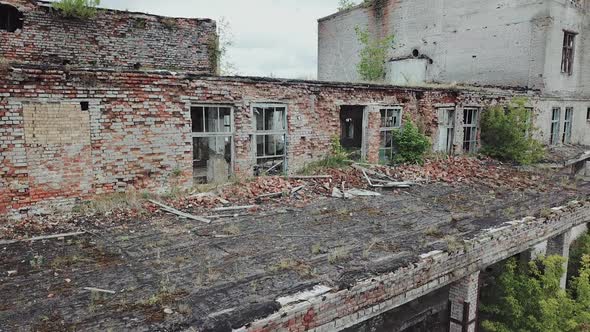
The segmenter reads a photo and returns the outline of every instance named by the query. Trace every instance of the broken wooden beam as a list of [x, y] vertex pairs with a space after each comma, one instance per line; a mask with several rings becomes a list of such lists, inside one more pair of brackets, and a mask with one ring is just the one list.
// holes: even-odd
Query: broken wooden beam
[[211, 223], [211, 220], [207, 219], [203, 217], [197, 216], [187, 213], [181, 211], [169, 206], [154, 200], [150, 200], [148, 201], [160, 207], [165, 211], [179, 216], [188, 219], [199, 221], [206, 223]]
[[218, 212], [227, 211], [242, 210], [247, 209], [251, 209], [257, 207], [257, 205], [247, 205], [243, 206], [238, 206], [228, 207], [214, 208], [212, 211]]
[[43, 236], [39, 236], [26, 239], [16, 240], [6, 240], [0, 241], [0, 245], [11, 244], [21, 242], [26, 242], [31, 241], [31, 242], [44, 240], [53, 239], [58, 239], [75, 236], [82, 235], [86, 233], [87, 232], [83, 231], [81, 232], [77, 232], [58, 234]]
[[290, 179], [297, 180], [316, 179], [330, 179], [333, 177], [330, 175], [311, 175], [309, 176], [289, 176], [285, 178]]
[[116, 292], [115, 291], [103, 289], [91, 287], [85, 287], [82, 289], [87, 290], [93, 292], [107, 293], [110, 294], [116, 294]]

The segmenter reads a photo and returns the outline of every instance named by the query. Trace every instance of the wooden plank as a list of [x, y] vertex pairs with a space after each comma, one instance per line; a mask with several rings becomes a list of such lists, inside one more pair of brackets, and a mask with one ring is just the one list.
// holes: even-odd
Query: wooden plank
[[68, 237], [77, 236], [85, 234], [86, 232], [82, 231], [84, 232], [77, 232], [58, 234], [43, 236], [33, 237], [28, 239], [16, 240], [8, 240], [0, 241], [0, 245], [11, 244], [20, 242], [37, 241], [52, 239], [56, 239]]
[[164, 211], [174, 214], [184, 218], [199, 221], [206, 223], [211, 223], [211, 220], [207, 219], [203, 217], [197, 216], [187, 213], [178, 210], [174, 208], [161, 203], [154, 200], [148, 200], [152, 203], [156, 205], [161, 207]]

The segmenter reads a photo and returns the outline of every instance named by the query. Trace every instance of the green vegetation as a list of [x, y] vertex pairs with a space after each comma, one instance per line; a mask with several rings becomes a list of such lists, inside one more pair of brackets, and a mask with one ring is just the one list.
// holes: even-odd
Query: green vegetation
[[[590, 255], [590, 233], [586, 233], [576, 240], [572, 244], [570, 248], [570, 254], [568, 268], [568, 276], [575, 276], [579, 275], [581, 268], [584, 255]], [[571, 285], [571, 280], [569, 280]]]
[[582, 258], [579, 275], [573, 278], [571, 290], [567, 291], [560, 289], [560, 279], [564, 270], [564, 258], [557, 256], [552, 256], [531, 262], [526, 269], [519, 269], [518, 265], [514, 259], [507, 262], [495, 288], [491, 290], [493, 302], [482, 305], [482, 311], [494, 319], [482, 322], [483, 329], [492, 332], [549, 332], [590, 331], [590, 256], [586, 255]]
[[396, 148], [396, 152], [394, 155], [393, 162], [397, 164], [406, 163], [412, 163], [423, 164], [425, 155], [429, 151], [431, 144], [429, 139], [426, 135], [422, 134], [413, 122], [408, 120], [405, 124], [402, 130], [393, 130], [393, 141]]
[[519, 98], [512, 101], [507, 107], [499, 106], [493, 107], [482, 114], [481, 127], [482, 153], [491, 157], [506, 161], [511, 161], [525, 165], [537, 162], [543, 158], [544, 154], [544, 150], [541, 143], [534, 139], [532, 134], [534, 130], [531, 119], [532, 115], [530, 110], [525, 107], [526, 103], [526, 99]]
[[386, 65], [388, 50], [392, 45], [394, 41], [394, 36], [390, 35], [383, 38], [376, 38], [372, 37], [368, 29], [362, 29], [357, 26], [355, 30], [358, 40], [363, 46], [359, 53], [361, 59], [357, 66], [357, 71], [363, 80], [372, 81], [380, 81], [385, 78], [386, 70]]
[[357, 5], [351, 0], [339, 0], [338, 9], [338, 11], [341, 11], [350, 9], [355, 7]]
[[348, 152], [344, 149], [340, 143], [338, 136], [333, 136], [331, 139], [331, 150], [329, 155], [323, 159], [318, 161], [307, 164], [301, 172], [303, 174], [313, 174], [321, 171], [325, 169], [334, 168], [341, 168], [346, 167], [350, 165], [349, 156]]
[[97, 10], [96, 7], [100, 5], [100, 0], [61, 0], [52, 4], [53, 8], [59, 10], [62, 16], [70, 18], [86, 19], [93, 18], [96, 14]]

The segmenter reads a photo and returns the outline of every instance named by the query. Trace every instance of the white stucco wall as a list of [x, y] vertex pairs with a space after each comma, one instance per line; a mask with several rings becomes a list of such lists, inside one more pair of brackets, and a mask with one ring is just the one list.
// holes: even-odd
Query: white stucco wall
[[560, 132], [561, 136], [564, 130], [565, 110], [566, 107], [573, 107], [572, 132], [572, 144], [590, 145], [590, 122], [586, 121], [587, 110], [590, 106], [590, 100], [575, 99], [557, 98], [547, 97], [532, 103], [536, 111], [536, 117], [534, 123], [538, 130], [536, 138], [543, 143], [548, 145], [550, 141], [551, 120], [553, 107], [561, 107]]
[[546, 49], [544, 37], [549, 6], [545, 1], [531, 0], [510, 1], [502, 0], [384, 0], [375, 2], [384, 6], [381, 11], [373, 6], [359, 8], [319, 21], [319, 80], [354, 81], [359, 79], [356, 69], [359, 47], [354, 30], [355, 26], [368, 27], [377, 35], [395, 34], [396, 39], [394, 47], [390, 52], [391, 57], [396, 58], [407, 56], [415, 49], [434, 60], [428, 67], [427, 80], [446, 83], [458, 82], [470, 84], [524, 86], [539, 85], [542, 81], [542, 65]]
[[[573, 6], [569, 0], [522, 0], [516, 1], [496, 0], [374, 0], [375, 6], [360, 7], [319, 20], [319, 45], [318, 76], [320, 80], [355, 81], [361, 80], [355, 67], [359, 60], [358, 53], [361, 47], [354, 32], [355, 26], [370, 29], [375, 36], [395, 35], [396, 39], [389, 55], [393, 58], [402, 58], [408, 56], [416, 49], [433, 60], [427, 67], [426, 79], [431, 82], [528, 87], [542, 90], [549, 95], [575, 97], [590, 97], [590, 0], [585, 10]], [[561, 60], [564, 29], [577, 32], [573, 75], [561, 74]], [[401, 78], [391, 77], [397, 73], [392, 71], [386, 81], [399, 84]]]
[[[583, 11], [570, 5], [568, 0], [550, 0], [550, 16], [553, 18], [547, 31], [546, 58], [544, 66], [544, 81], [546, 94], [562, 96], [581, 96], [590, 97], [590, 16], [587, 11]], [[566, 30], [578, 33], [575, 40], [575, 46], [573, 74], [569, 75], [561, 72], [562, 49], [564, 36], [564, 30]]]

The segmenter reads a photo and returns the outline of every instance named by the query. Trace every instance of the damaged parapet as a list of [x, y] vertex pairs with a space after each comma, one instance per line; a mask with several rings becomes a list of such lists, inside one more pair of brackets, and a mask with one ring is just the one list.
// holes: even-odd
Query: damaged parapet
[[409, 265], [390, 272], [357, 281], [353, 284], [331, 289], [324, 286], [317, 286], [313, 289], [292, 296], [276, 299], [281, 306], [279, 310], [265, 318], [256, 320], [236, 330], [240, 332], [263, 331], [279, 331], [287, 327], [292, 330], [337, 331], [347, 329], [450, 284], [452, 288], [449, 300], [453, 302], [470, 304], [470, 309], [465, 316], [453, 314], [462, 310], [452, 307], [450, 331], [456, 331], [454, 323], [465, 323], [466, 328], [477, 322], [473, 313], [476, 312], [477, 278], [480, 270], [533, 247], [541, 241], [551, 239], [569, 230], [585, 224], [590, 220], [590, 207], [589, 202], [572, 201], [565, 206], [551, 209], [551, 213], [545, 217], [527, 217], [517, 221], [508, 222], [496, 228], [484, 230], [471, 239], [463, 241], [462, 248], [445, 252], [438, 250], [421, 255]]
[[217, 67], [217, 46], [216, 23], [209, 19], [173, 18], [115, 10], [99, 9], [95, 17], [84, 19], [65, 17], [48, 2], [21, 0], [0, 0], [0, 53], [4, 61], [40, 65], [66, 65], [73, 67], [148, 69], [165, 69], [215, 75]]

